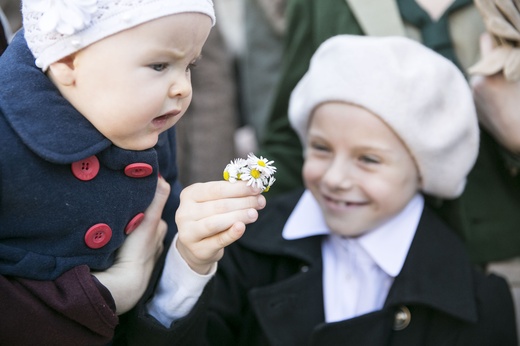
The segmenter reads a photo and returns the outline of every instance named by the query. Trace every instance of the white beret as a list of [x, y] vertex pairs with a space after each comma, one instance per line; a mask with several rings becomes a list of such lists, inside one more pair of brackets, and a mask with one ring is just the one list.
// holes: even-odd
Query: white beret
[[464, 76], [453, 63], [421, 44], [403, 37], [378, 37], [339, 35], [325, 41], [317, 50], [311, 60], [309, 69], [292, 92], [289, 105], [289, 121], [305, 146], [310, 115], [317, 106], [327, 101], [338, 101], [358, 105], [379, 116], [403, 141], [416, 161], [422, 180], [422, 191], [430, 195], [445, 198], [456, 198], [463, 192], [467, 175], [475, 163], [478, 152], [479, 134], [478, 122], [470, 88]]
[[25, 36], [28, 45], [36, 60], [35, 64], [44, 71], [53, 63], [97, 41], [114, 34], [154, 19], [173, 14], [191, 12], [198, 12], [208, 15], [215, 25], [215, 14], [212, 0], [67, 0], [22, 0], [22, 13]]

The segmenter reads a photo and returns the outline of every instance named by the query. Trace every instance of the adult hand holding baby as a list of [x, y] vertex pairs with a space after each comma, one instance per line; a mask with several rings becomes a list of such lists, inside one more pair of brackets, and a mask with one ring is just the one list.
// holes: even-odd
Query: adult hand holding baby
[[122, 246], [118, 251], [115, 262], [110, 268], [102, 272], [92, 273], [111, 293], [116, 306], [116, 312], [119, 316], [133, 308], [143, 294], [146, 288], [155, 264], [163, 250], [163, 241], [167, 231], [167, 223], [161, 219], [161, 214], [170, 193], [170, 186], [163, 178], [159, 178], [154, 200], [145, 212], [145, 216], [142, 222], [133, 232], [129, 234]]

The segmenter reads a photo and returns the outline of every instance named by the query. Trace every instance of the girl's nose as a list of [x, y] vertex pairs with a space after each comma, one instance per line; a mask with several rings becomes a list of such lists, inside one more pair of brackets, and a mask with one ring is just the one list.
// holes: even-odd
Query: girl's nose
[[324, 174], [322, 178], [322, 182], [330, 189], [334, 190], [341, 189], [350, 189], [353, 185], [354, 179], [353, 175], [354, 171], [353, 167], [343, 160], [341, 159], [335, 159], [327, 169]]

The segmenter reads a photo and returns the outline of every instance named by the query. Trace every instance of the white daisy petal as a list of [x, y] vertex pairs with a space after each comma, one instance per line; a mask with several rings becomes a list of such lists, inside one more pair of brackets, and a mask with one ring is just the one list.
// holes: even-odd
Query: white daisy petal
[[248, 186], [260, 189], [265, 192], [273, 185], [276, 179], [272, 176], [276, 171], [276, 167], [273, 166], [274, 161], [270, 161], [266, 158], [261, 157], [259, 158], [252, 153], [249, 153], [247, 159], [238, 158], [231, 161], [224, 170], [223, 175], [225, 180], [232, 182], [239, 180], [246, 181]]

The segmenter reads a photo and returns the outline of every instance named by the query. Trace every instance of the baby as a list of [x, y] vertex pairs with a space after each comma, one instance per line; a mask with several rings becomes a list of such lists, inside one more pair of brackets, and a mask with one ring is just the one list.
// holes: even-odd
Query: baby
[[[154, 196], [159, 175], [173, 183], [176, 174], [174, 162], [168, 162], [174, 154], [174, 132], [168, 130], [181, 118], [191, 101], [190, 68], [196, 63], [214, 20], [213, 6], [209, 0], [135, 0], [117, 1], [100, 0], [96, 1], [23, 1], [24, 32], [19, 32], [11, 44], [13, 48], [2, 55], [0, 105], [1, 152], [0, 157], [1, 194], [0, 213], [0, 274], [50, 281], [72, 267], [85, 263], [94, 270], [103, 270], [111, 265], [116, 250], [141, 221]], [[166, 209], [173, 210], [174, 198]]]
[[[0, 265], [3, 318], [0, 322], [0, 344], [72, 344], [80, 341], [86, 344], [105, 344], [110, 340], [118, 321], [116, 316], [129, 310], [144, 292], [155, 260], [162, 249], [166, 227], [160, 216], [168, 223], [167, 246], [176, 232], [175, 217], [180, 188], [176, 180], [174, 124], [184, 115], [192, 97], [190, 70], [200, 57], [202, 47], [215, 21], [212, 0], [26, 0], [22, 8], [24, 30], [17, 33], [0, 60]], [[106, 273], [125, 239], [132, 240], [130, 248], [118, 253], [118, 261], [130, 253], [149, 255], [142, 248], [150, 247], [151, 255], [142, 257], [129, 271], [126, 262], [115, 269], [117, 280]], [[154, 229], [135, 238], [133, 232], [144, 225]], [[169, 190], [168, 183], [173, 189], [164, 207]], [[147, 210], [152, 206], [154, 211], [150, 217]], [[155, 225], [150, 218], [159, 215]]]

